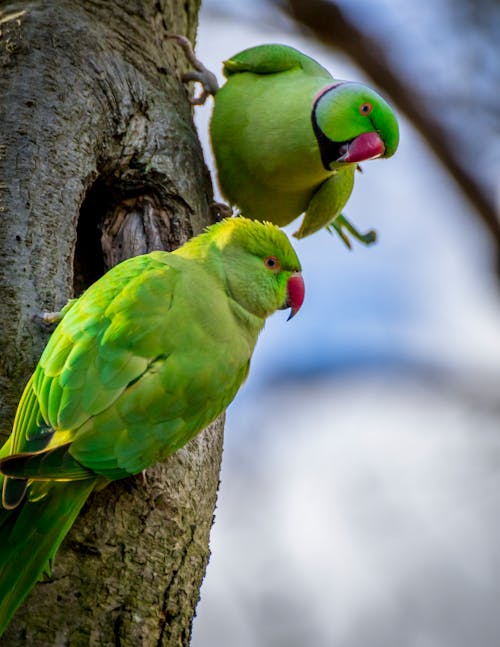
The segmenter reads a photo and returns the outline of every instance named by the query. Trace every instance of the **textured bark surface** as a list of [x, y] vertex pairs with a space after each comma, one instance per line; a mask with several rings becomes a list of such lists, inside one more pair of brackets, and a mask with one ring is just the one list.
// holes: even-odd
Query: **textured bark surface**
[[[0, 2], [0, 296], [2, 303], [0, 334], [0, 432], [9, 434], [18, 398], [49, 334], [36, 319], [37, 312], [58, 310], [68, 298], [81, 292], [109, 266], [126, 257], [154, 249], [176, 247], [210, 221], [211, 188], [180, 77], [187, 63], [174, 42], [165, 38], [168, 30], [194, 37], [199, 1], [101, 0], [43, 2]], [[0, 644], [37, 646], [188, 645], [193, 615], [208, 556], [208, 539], [216, 497], [222, 442], [222, 421], [216, 423], [164, 464], [152, 468], [147, 475], [113, 484], [92, 496], [58, 553], [51, 581], [38, 584], [14, 618]]]

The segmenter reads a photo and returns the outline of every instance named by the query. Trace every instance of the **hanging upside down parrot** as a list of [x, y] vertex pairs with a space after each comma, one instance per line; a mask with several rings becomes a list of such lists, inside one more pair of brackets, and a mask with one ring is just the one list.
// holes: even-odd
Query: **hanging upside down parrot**
[[272, 224], [234, 217], [217, 223], [173, 252], [155, 252], [126, 260], [109, 271], [77, 299], [71, 301], [61, 312], [59, 321], [20, 400], [11, 435], [0, 453], [0, 480], [3, 484], [0, 517], [0, 634], [5, 630], [10, 618], [47, 567], [90, 493], [108, 482], [136, 474], [178, 450], [220, 414], [233, 399], [247, 374], [254, 345], [267, 317], [278, 309], [290, 307], [292, 317], [303, 303], [304, 289], [300, 264], [285, 234]]
[[171, 34], [183, 47], [196, 70], [184, 76], [184, 80], [200, 81], [205, 89], [202, 98], [214, 93], [214, 107], [210, 128], [211, 141], [216, 163], [219, 183], [223, 196], [247, 218], [271, 221], [280, 226], [290, 223], [304, 212], [305, 216], [295, 236], [302, 239], [324, 227], [335, 230], [350, 248], [350, 242], [346, 231], [365, 244], [375, 242], [375, 231], [360, 234], [341, 213], [353, 189], [355, 172], [360, 162], [377, 158], [388, 158], [396, 152], [399, 138], [397, 121], [392, 109], [381, 96], [364, 84], [334, 79], [328, 71], [314, 60], [294, 48], [278, 44], [267, 44], [246, 49], [224, 62], [223, 71], [228, 80], [219, 90], [214, 76], [194, 56], [187, 39]]

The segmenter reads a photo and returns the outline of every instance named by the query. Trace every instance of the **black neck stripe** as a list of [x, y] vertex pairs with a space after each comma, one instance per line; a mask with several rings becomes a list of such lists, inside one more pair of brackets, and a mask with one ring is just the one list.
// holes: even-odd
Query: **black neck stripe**
[[345, 142], [335, 142], [328, 138], [319, 126], [316, 115], [317, 107], [319, 100], [332, 90], [333, 90], [343, 83], [339, 82], [325, 88], [316, 96], [312, 106], [311, 119], [313, 130], [317, 140], [321, 156], [322, 163], [325, 169], [329, 171], [331, 170], [330, 166], [331, 162], [335, 161], [340, 155], [339, 147]]

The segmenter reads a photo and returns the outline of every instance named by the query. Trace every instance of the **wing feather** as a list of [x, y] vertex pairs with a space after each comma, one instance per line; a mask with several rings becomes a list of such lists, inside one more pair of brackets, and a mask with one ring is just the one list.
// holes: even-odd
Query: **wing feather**
[[[10, 453], [31, 452], [67, 442], [85, 422], [111, 405], [129, 384], [141, 376], [158, 353], [156, 346], [161, 335], [159, 329], [164, 322], [171, 304], [177, 273], [165, 263], [163, 257], [160, 253], [133, 258], [114, 268], [71, 305], [49, 340], [36, 369], [26, 387], [18, 407], [12, 434]], [[158, 284], [153, 291], [142, 286], [152, 278]]]

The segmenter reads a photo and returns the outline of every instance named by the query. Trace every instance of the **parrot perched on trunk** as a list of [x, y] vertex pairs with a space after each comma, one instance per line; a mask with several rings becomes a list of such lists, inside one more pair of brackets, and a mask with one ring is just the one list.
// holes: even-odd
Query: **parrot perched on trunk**
[[[375, 240], [375, 231], [361, 235], [341, 213], [351, 193], [358, 164], [366, 160], [394, 155], [398, 144], [398, 124], [391, 107], [374, 91], [364, 84], [334, 79], [329, 72], [314, 60], [295, 49], [286, 45], [268, 44], [246, 49], [223, 63], [227, 81], [215, 94], [210, 133], [222, 195], [247, 218], [271, 221], [280, 226], [286, 225], [305, 212], [305, 217], [295, 236], [301, 238], [315, 232], [325, 226], [336, 230], [349, 247], [350, 243], [344, 229], [367, 245]], [[203, 81], [203, 75], [198, 72], [188, 78]]]
[[272, 224], [233, 217], [219, 222], [171, 253], [159, 251], [126, 260], [109, 271], [78, 298], [68, 303], [20, 400], [11, 436], [0, 452], [0, 479], [3, 483], [0, 517], [0, 635], [15, 611], [48, 565], [92, 490], [114, 480], [138, 473], [179, 449], [219, 415], [233, 399], [247, 375], [254, 345], [267, 317], [277, 309], [290, 307], [292, 317], [303, 303], [304, 288], [299, 261], [285, 234]]

